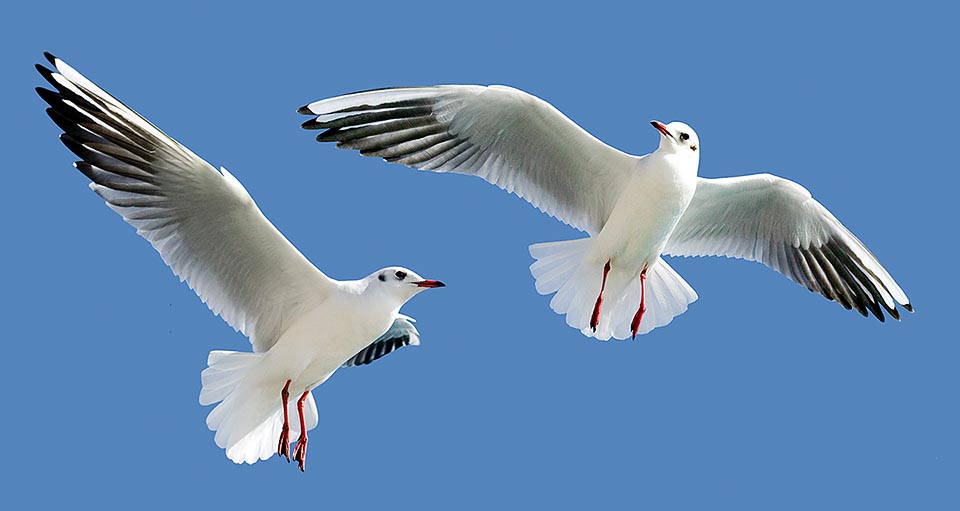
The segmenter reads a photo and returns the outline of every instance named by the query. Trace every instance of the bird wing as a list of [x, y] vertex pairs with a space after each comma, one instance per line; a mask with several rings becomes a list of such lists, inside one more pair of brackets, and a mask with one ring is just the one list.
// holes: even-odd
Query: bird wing
[[396, 319], [387, 332], [345, 362], [342, 367], [350, 367], [368, 364], [402, 347], [412, 345], [420, 345], [419, 333], [413, 324], [414, 319], [402, 315]]
[[855, 308], [866, 317], [868, 310], [883, 322], [884, 317], [881, 307], [898, 320], [897, 303], [909, 311], [913, 310], [906, 295], [870, 251], [803, 187], [796, 183], [770, 174], [715, 179], [699, 178], [696, 193], [666, 245], [663, 253], [676, 256], [724, 256], [761, 262], [807, 288], [843, 305], [847, 309]]
[[325, 130], [316, 137], [321, 142], [336, 141], [337, 146], [423, 170], [476, 175], [505, 190], [517, 194], [544, 212], [578, 229], [595, 235], [602, 228], [635, 164], [636, 158], [611, 147], [592, 136], [547, 102], [517, 89], [501, 86], [447, 85], [428, 87], [394, 88], [354, 93], [318, 101], [301, 108], [297, 112], [316, 117], [303, 124], [303, 128]]
[[215, 314], [249, 337], [256, 352], [266, 351], [273, 345], [291, 319], [312, 304], [323, 300], [334, 287], [334, 282], [311, 264], [263, 215], [241, 183], [224, 169], [219, 171], [51, 54], [45, 54], [57, 72], [37, 64], [37, 69], [56, 91], [37, 87], [38, 94], [50, 105], [46, 112], [64, 132], [60, 137], [65, 146], [81, 158], [74, 166], [92, 181], [89, 187], [151, 243], [174, 273], [189, 285]]

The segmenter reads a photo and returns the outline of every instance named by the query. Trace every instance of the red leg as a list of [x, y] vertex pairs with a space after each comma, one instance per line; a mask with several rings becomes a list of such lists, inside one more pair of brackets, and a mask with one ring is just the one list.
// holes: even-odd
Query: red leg
[[608, 273], [610, 270], [610, 260], [608, 260], [604, 267], [601, 289], [595, 304], [592, 314], [590, 324], [591, 329], [595, 331], [598, 324], [603, 300], [603, 294]]
[[640, 272], [641, 292], [641, 299], [639, 307], [631, 323], [632, 338], [635, 339], [639, 328], [642, 317], [645, 312], [645, 281], [647, 268], [645, 268]]
[[298, 400], [297, 405], [300, 427], [300, 436], [294, 451], [294, 458], [298, 463], [299, 469], [304, 472], [305, 466], [305, 459], [308, 439], [307, 436], [303, 409], [304, 403], [310, 391], [305, 391]]
[[283, 415], [283, 424], [279, 439], [278, 454], [281, 457], [286, 457], [288, 462], [290, 461], [290, 450], [289, 427], [288, 409], [289, 387], [292, 381], [288, 379], [281, 392]]

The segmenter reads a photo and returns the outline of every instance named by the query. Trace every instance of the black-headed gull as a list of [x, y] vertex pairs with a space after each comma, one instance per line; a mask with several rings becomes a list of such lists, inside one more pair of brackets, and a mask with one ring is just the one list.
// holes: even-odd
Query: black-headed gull
[[[357, 281], [336, 281], [316, 268], [265, 218], [241, 183], [222, 167], [219, 171], [54, 56], [45, 54], [56, 72], [37, 64], [37, 69], [56, 90], [36, 89], [49, 106], [47, 113], [62, 130], [61, 141], [81, 159], [74, 166], [92, 181], [89, 187], [151, 243], [174, 273], [187, 283], [216, 315], [250, 338], [254, 353], [212, 351], [202, 375], [201, 405], [219, 404], [208, 414], [207, 425], [215, 432], [215, 442], [233, 462], [253, 463], [277, 453], [290, 459], [290, 433], [300, 434], [293, 456], [304, 470], [308, 431], [317, 425], [317, 409], [310, 391], [328, 378], [340, 367], [366, 364], [402, 346], [419, 344], [419, 335], [409, 318], [399, 313], [400, 307], [421, 290], [444, 286], [440, 281], [424, 279], [412, 271], [397, 267], [385, 268]], [[295, 398], [300, 421], [290, 424], [288, 407]]]
[[802, 285], [866, 316], [870, 312], [883, 322], [883, 309], [899, 320], [898, 305], [913, 311], [905, 294], [865, 246], [803, 188], [794, 182], [767, 174], [718, 179], [697, 178], [700, 149], [698, 136], [687, 124], [651, 122], [661, 134], [659, 148], [649, 155], [633, 156], [610, 147], [586, 132], [547, 102], [516, 89], [503, 86], [450, 85], [446, 86], [394, 88], [359, 92], [317, 101], [297, 110], [314, 118], [302, 124], [305, 129], [324, 130], [316, 140], [419, 169], [475, 175], [523, 198], [547, 214], [590, 234], [588, 238], [531, 245], [532, 271], [540, 294], [556, 293], [550, 306], [583, 334], [601, 339], [634, 337], [668, 323], [698, 297], [691, 287], [660, 257], [720, 255], [762, 262]]

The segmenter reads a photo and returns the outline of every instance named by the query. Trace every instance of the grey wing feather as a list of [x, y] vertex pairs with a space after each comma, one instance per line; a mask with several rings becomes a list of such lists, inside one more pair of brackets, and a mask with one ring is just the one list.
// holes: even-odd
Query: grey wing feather
[[803, 187], [791, 181], [769, 174], [759, 174], [738, 177], [714, 179], [700, 178], [695, 195], [664, 248], [664, 254], [679, 256], [723, 256], [760, 262], [810, 290], [866, 316], [871, 312], [880, 322], [884, 320], [883, 310], [899, 320], [898, 304], [908, 311], [914, 310], [904, 292], [870, 251]]
[[160, 253], [167, 265], [196, 292], [209, 308], [238, 330], [249, 336], [255, 352], [268, 350], [295, 315], [327, 295], [335, 285], [315, 267], [265, 218], [241, 183], [224, 169], [219, 171], [59, 59], [46, 55], [56, 72], [39, 65], [37, 70], [56, 90], [37, 88], [37, 92], [50, 106], [46, 111], [63, 132], [60, 140], [81, 159], [75, 167], [92, 181], [90, 187]]
[[445, 85], [441, 86], [397, 88], [360, 92], [317, 101], [301, 108], [299, 112], [315, 118], [302, 124], [305, 129], [324, 130], [316, 137], [319, 142], [336, 142], [339, 148], [357, 150], [362, 154], [424, 170], [475, 175], [509, 192], [515, 193], [546, 213], [576, 228], [595, 234], [601, 229], [635, 166], [636, 158], [606, 145], [585, 131], [547, 102], [517, 89], [503, 86]]
[[368, 364], [404, 346], [419, 345], [420, 341], [419, 333], [413, 324], [412, 319], [405, 317], [399, 317], [384, 334], [344, 363], [342, 367], [350, 367]]

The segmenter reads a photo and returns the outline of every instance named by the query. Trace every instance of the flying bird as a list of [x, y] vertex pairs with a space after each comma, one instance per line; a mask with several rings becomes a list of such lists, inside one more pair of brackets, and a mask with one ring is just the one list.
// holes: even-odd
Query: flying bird
[[475, 175], [522, 198], [549, 215], [590, 235], [586, 238], [530, 245], [531, 269], [539, 294], [554, 294], [550, 306], [583, 334], [603, 340], [632, 338], [669, 323], [699, 297], [692, 288], [660, 256], [724, 256], [761, 262], [801, 285], [849, 309], [884, 320], [884, 311], [899, 320], [898, 306], [912, 312], [908, 298], [871, 252], [800, 184], [769, 174], [712, 179], [698, 177], [700, 142], [694, 130], [683, 122], [651, 123], [660, 134], [658, 150], [640, 157], [624, 153], [599, 141], [544, 100], [507, 86], [448, 85], [444, 86], [391, 88], [359, 92], [317, 101], [297, 110], [312, 117], [301, 127], [321, 131], [316, 140], [417, 169]]
[[[56, 57], [44, 53], [55, 71], [38, 64], [37, 69], [55, 90], [37, 88], [38, 95], [50, 105], [46, 112], [63, 131], [61, 142], [81, 159], [74, 166], [92, 182], [88, 186], [155, 248], [177, 276], [191, 287], [212, 311], [250, 339], [254, 352], [212, 351], [202, 375], [201, 405], [219, 404], [209, 413], [206, 423], [215, 434], [215, 442], [233, 462], [253, 463], [277, 453], [290, 461], [291, 433], [299, 436], [292, 456], [304, 471], [309, 430], [317, 426], [317, 409], [311, 391], [341, 367], [367, 364], [403, 346], [419, 344], [419, 336], [412, 319], [399, 313], [400, 307], [420, 291], [445, 285], [398, 266], [381, 269], [360, 280], [340, 281], [328, 277], [305, 258], [262, 213], [241, 183], [222, 166], [219, 171]], [[289, 421], [289, 407], [296, 405], [299, 421]]]

